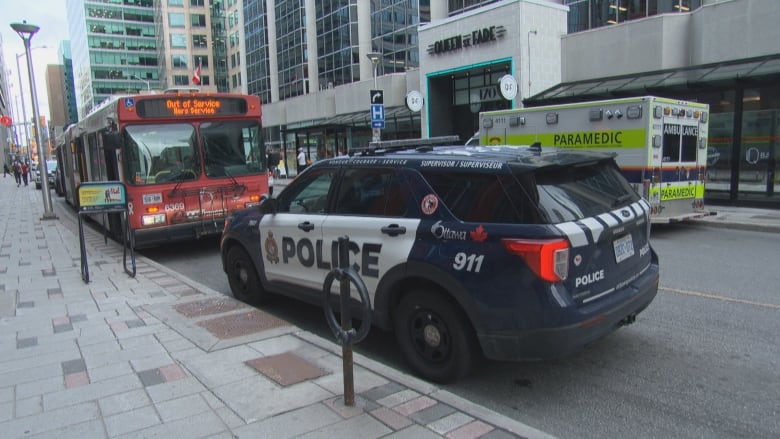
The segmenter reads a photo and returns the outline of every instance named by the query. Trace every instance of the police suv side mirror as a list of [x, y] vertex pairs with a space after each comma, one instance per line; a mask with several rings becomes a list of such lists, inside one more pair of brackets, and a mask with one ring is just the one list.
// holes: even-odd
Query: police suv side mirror
[[278, 200], [274, 198], [269, 197], [268, 195], [264, 194], [261, 198], [259, 206], [261, 212], [264, 213], [275, 214], [278, 209]]

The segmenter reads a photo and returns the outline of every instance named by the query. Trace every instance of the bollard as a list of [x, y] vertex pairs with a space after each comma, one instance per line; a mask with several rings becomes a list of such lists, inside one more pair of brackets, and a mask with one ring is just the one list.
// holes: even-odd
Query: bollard
[[[365, 338], [370, 328], [372, 315], [370, 300], [365, 284], [355, 269], [349, 263], [349, 238], [345, 236], [338, 239], [338, 259], [339, 267], [329, 272], [325, 279], [323, 289], [323, 304], [326, 320], [337, 341], [342, 347], [344, 390], [344, 402], [346, 406], [354, 407], [355, 403], [353, 365], [353, 344], [358, 342]], [[362, 307], [362, 320], [358, 332], [353, 327], [350, 306], [350, 283], [354, 283], [361, 299]], [[337, 278], [340, 282], [340, 308], [341, 320], [339, 325], [335, 317], [331, 304], [330, 296], [332, 284]]]

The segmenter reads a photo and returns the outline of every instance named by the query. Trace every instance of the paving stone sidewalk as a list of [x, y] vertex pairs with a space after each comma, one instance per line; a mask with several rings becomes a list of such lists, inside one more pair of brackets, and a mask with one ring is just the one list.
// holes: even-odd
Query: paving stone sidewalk
[[82, 282], [77, 218], [52, 191], [57, 219], [42, 220], [43, 206], [41, 191], [31, 186], [17, 188], [12, 178], [0, 181], [0, 433], [7, 438], [52, 437], [62, 438], [247, 437], [471, 438], [552, 437], [543, 432], [472, 403], [435, 386], [356, 354], [354, 359], [355, 407], [344, 406], [341, 347], [304, 331], [272, 315], [205, 288], [149, 260], [138, 257], [136, 277], [127, 276], [122, 266], [123, 247], [88, 228], [85, 234], [90, 283]]

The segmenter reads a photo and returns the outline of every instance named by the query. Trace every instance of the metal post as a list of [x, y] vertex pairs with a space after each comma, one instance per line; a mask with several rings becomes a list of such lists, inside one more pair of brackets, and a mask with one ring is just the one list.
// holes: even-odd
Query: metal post
[[[379, 62], [381, 59], [382, 54], [378, 52], [371, 52], [366, 55], [370, 60], [373, 66], [373, 70], [374, 90], [378, 89], [377, 79], [378, 67]], [[373, 128], [372, 142], [377, 142], [381, 140], [381, 129], [377, 128]]]
[[133, 78], [137, 79], [146, 83], [147, 88], [147, 92], [150, 92], [150, 81], [146, 80], [143, 79], [136, 75], [132, 75], [132, 79]]
[[536, 35], [537, 34], [537, 30], [529, 30], [527, 34], [527, 48], [528, 54], [527, 58], [528, 68], [528, 95], [530, 98], [531, 94], [531, 59], [530, 55], [531, 51], [530, 44], [530, 35], [532, 34]]
[[[37, 95], [35, 84], [30, 43], [32, 37], [40, 28], [24, 21], [21, 23], [11, 23], [11, 27], [21, 37], [24, 42], [33, 110], [33, 116], [36, 123], [40, 120], [39, 115]], [[48, 183], [48, 172], [42, 143], [40, 129], [35, 129], [37, 148], [39, 159], [39, 170], [41, 177], [42, 194], [44, 207], [44, 213], [41, 219], [55, 219], [57, 218], [53, 211], [52, 206], [51, 196]]]
[[16, 59], [17, 69], [19, 84], [19, 91], [21, 100], [22, 112], [22, 118], [24, 133], [24, 138], [26, 146], [27, 151], [28, 159], [30, 159], [30, 145], [29, 138], [30, 140], [29, 132], [27, 128], [27, 120], [26, 109], [23, 95], [21, 73], [19, 63], [19, 57], [25, 53], [17, 54]]
[[[342, 344], [343, 373], [344, 389], [344, 402], [346, 406], [354, 407], [355, 403], [353, 367], [353, 357], [352, 342]], [[352, 328], [352, 320], [350, 310], [350, 281], [345, 275], [340, 282], [340, 295], [341, 327], [344, 332], [349, 332]], [[339, 268], [346, 269], [349, 267], [349, 239], [346, 237], [340, 237], [338, 241], [339, 257]]]

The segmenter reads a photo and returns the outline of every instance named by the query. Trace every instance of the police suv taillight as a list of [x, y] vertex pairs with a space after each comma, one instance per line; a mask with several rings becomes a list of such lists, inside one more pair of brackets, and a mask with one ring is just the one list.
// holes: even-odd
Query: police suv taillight
[[547, 240], [527, 239], [511, 239], [507, 238], [501, 240], [504, 247], [510, 254], [514, 254], [522, 257], [531, 270], [539, 277], [544, 280], [550, 282], [559, 282], [564, 280], [568, 277], [569, 261], [569, 242], [565, 239], [551, 239]]

